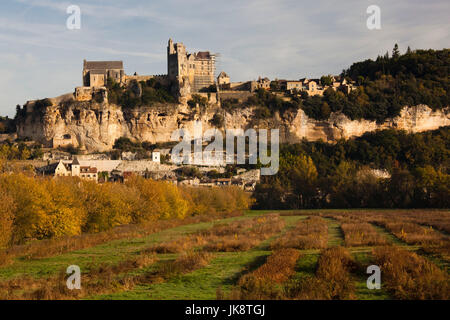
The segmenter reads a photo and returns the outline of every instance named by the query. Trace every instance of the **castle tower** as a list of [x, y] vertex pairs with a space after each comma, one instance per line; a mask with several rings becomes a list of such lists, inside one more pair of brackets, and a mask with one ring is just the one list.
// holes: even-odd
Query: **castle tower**
[[183, 43], [173, 43], [172, 39], [169, 39], [167, 49], [168, 59], [168, 77], [172, 80], [177, 80], [179, 84], [188, 83], [196, 92], [215, 83], [215, 55], [208, 51], [191, 54], [187, 53], [186, 48]]
[[72, 176], [80, 176], [80, 163], [77, 157], [76, 157], [74, 161], [72, 163], [71, 168], [71, 172]]
[[167, 50], [168, 55], [167, 59], [168, 65], [168, 77], [173, 80], [177, 79], [177, 77], [181, 76], [181, 68], [180, 63], [183, 59], [183, 51], [186, 52], [183, 49], [184, 45], [182, 43], [178, 44], [178, 43], [174, 44], [172, 40], [173, 39], [169, 39]]
[[168, 42], [168, 54], [174, 54], [175, 52], [174, 43], [173, 45], [173, 40], [170, 38]]

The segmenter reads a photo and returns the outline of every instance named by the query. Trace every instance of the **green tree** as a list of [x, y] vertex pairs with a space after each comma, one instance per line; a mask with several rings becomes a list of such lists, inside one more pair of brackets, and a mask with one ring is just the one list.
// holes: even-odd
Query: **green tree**
[[399, 49], [398, 46], [397, 42], [394, 46], [392, 53], [392, 57], [393, 59], [397, 59], [401, 56], [400, 55]]
[[332, 79], [331, 75], [326, 75], [328, 76], [323, 76], [320, 78], [320, 82], [322, 85], [323, 86], [328, 86], [332, 85]]

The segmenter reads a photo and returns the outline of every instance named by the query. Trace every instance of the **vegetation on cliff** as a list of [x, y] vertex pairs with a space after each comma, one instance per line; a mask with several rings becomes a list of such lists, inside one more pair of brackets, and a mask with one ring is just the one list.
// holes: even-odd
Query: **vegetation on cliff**
[[[327, 120], [332, 112], [341, 112], [353, 120], [358, 119], [364, 119], [376, 121], [380, 123], [389, 118], [399, 116], [402, 107], [424, 104], [429, 106], [433, 109], [441, 109], [449, 106], [450, 96], [450, 79], [449, 75], [450, 61], [450, 49], [436, 50], [409, 50], [401, 56], [395, 48], [392, 55], [379, 56], [375, 61], [369, 59], [365, 61], [355, 63], [347, 69], [343, 71], [341, 76], [358, 84], [357, 89], [353, 90], [348, 94], [328, 88], [323, 95], [308, 96], [307, 92], [300, 92], [300, 95], [292, 94], [288, 100], [278, 95], [262, 89], [257, 90], [255, 94], [242, 103], [232, 99], [222, 99], [222, 105], [227, 111], [248, 106], [257, 106], [255, 117], [260, 118], [270, 118], [276, 111], [282, 114], [287, 110], [303, 109], [308, 116], [317, 120]], [[328, 83], [329, 79], [322, 77], [321, 82]], [[272, 91], [279, 90], [272, 86]]]
[[22, 141], [14, 143], [8, 140], [0, 143], [0, 160], [29, 160], [38, 159], [42, 157], [43, 153], [41, 148], [39, 144], [26, 144]]
[[[360, 86], [358, 90], [348, 96], [349, 105], [341, 110], [352, 119], [359, 118], [381, 121], [387, 118], [398, 116], [402, 107], [423, 104], [427, 105], [434, 109], [440, 109], [448, 106], [450, 101], [450, 49], [436, 50], [409, 50], [403, 55], [399, 54], [398, 49], [394, 48], [392, 55], [379, 56], [375, 61], [369, 60], [362, 62], [355, 63], [348, 69], [343, 71], [343, 76], [348, 77], [357, 82]], [[332, 111], [336, 110], [335, 104], [330, 104]]]
[[379, 57], [374, 61], [370, 59], [355, 63], [342, 73], [343, 77], [357, 82], [358, 88], [348, 94], [330, 89], [325, 90], [323, 97], [305, 97], [297, 102], [307, 115], [318, 120], [327, 119], [331, 112], [341, 112], [353, 120], [358, 119], [376, 120], [378, 122], [382, 122], [388, 118], [397, 117], [404, 106], [413, 106], [421, 104], [427, 105], [433, 109], [441, 109], [448, 106], [450, 101], [450, 49], [436, 50], [409, 50], [403, 55], [399, 54], [398, 49], [394, 48], [392, 55], [387, 54]]
[[[337, 207], [341, 208], [362, 207], [450, 207], [450, 169], [449, 165], [450, 155], [450, 126], [438, 130], [422, 133], [410, 134], [395, 130], [385, 130], [367, 134], [354, 140], [339, 141], [334, 145], [322, 142], [304, 142], [292, 145], [282, 145], [280, 153], [280, 169], [276, 176], [263, 176], [254, 194], [257, 201], [256, 206], [263, 209]], [[386, 168], [391, 177], [378, 177], [371, 168]]]
[[108, 96], [108, 102], [119, 105], [124, 108], [133, 108], [143, 106], [151, 106], [156, 103], [176, 103], [176, 99], [171, 93], [171, 86], [165, 86], [160, 82], [154, 79], [150, 79], [146, 81], [131, 81], [128, 86], [124, 87], [115, 82], [113, 79], [109, 78], [107, 82]]

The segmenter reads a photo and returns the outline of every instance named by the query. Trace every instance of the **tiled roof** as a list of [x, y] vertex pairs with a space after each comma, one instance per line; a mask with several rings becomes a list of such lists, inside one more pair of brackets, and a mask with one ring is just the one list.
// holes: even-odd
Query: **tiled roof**
[[56, 162], [43, 167], [37, 169], [38, 172], [46, 174], [54, 174], [57, 166], [60, 163]]
[[97, 173], [97, 168], [95, 167], [85, 166], [81, 166], [80, 168], [80, 172], [83, 173]]

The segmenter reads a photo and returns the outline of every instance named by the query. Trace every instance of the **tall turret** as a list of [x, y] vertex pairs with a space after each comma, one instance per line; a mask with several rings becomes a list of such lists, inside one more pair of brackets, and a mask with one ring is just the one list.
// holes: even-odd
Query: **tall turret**
[[80, 163], [77, 157], [76, 157], [72, 163], [71, 168], [71, 172], [72, 176], [79, 176], [80, 174]]
[[173, 45], [173, 40], [170, 38], [168, 42], [168, 54], [174, 54], [175, 52], [174, 43]]
[[167, 73], [170, 79], [176, 79], [176, 78], [178, 74], [178, 59], [176, 50], [172, 39], [170, 38], [168, 42], [167, 53]]

